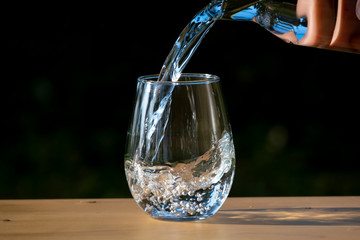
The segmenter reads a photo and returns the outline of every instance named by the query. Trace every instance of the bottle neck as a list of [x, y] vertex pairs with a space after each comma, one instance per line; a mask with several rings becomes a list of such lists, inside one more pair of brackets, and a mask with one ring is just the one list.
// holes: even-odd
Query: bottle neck
[[258, 0], [223, 0], [223, 14], [221, 18], [221, 20], [226, 20], [247, 21], [251, 21], [253, 17], [257, 15], [257, 10], [255, 7], [256, 3], [261, 2]]
[[360, 53], [360, 20], [357, 16], [356, 7], [356, 0], [223, 0], [221, 20], [252, 21], [257, 23], [284, 41], [299, 45], [336, 50], [356, 53]]

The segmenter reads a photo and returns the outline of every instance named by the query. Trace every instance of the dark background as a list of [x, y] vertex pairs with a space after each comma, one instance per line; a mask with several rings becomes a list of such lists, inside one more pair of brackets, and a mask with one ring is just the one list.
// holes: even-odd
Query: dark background
[[[2, 81], [1, 93], [0, 198], [78, 198], [131, 197], [123, 170], [123, 160], [126, 133], [133, 105], [137, 76], [158, 73], [164, 60], [178, 35], [196, 12], [209, 2], [204, 0], [182, 0], [175, 5], [165, 1], [129, 1], [111, 4], [99, 3], [76, 6], [62, 2], [49, 4], [14, 5], [6, 8], [2, 31]], [[209, 33], [184, 72], [212, 73], [220, 76], [233, 130], [236, 149], [237, 167], [231, 196], [360, 195], [359, 138], [359, 55], [294, 46], [283, 42], [253, 23], [218, 21]]]

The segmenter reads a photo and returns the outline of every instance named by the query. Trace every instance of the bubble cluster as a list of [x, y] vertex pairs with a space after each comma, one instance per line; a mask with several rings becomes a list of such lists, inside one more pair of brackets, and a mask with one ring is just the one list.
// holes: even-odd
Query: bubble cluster
[[144, 166], [141, 162], [135, 161], [126, 161], [125, 165], [128, 183], [133, 196], [141, 208], [150, 215], [154, 217], [171, 218], [188, 218], [205, 216], [211, 216], [217, 211], [225, 200], [230, 190], [234, 172], [234, 155], [233, 144], [229, 135], [224, 135], [217, 145], [204, 154], [193, 161], [186, 163], [179, 163], [173, 166]]
[[226, 185], [221, 184], [221, 180], [220, 182], [211, 186], [207, 189], [203, 189], [196, 191], [190, 191], [186, 193], [183, 192], [183, 195], [177, 196], [173, 195], [168, 198], [152, 196], [146, 199], [144, 199], [139, 203], [140, 207], [144, 205], [143, 209], [151, 215], [156, 216], [171, 216], [176, 217], [197, 216], [201, 216], [205, 214], [212, 215], [211, 210], [215, 210], [220, 206], [219, 201], [221, 202], [226, 196], [228, 192]]

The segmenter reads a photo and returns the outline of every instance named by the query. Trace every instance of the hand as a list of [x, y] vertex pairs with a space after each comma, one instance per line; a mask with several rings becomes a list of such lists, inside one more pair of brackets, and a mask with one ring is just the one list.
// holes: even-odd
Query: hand
[[358, 0], [356, 6], [356, 14], [359, 20], [360, 20], [360, 0]]

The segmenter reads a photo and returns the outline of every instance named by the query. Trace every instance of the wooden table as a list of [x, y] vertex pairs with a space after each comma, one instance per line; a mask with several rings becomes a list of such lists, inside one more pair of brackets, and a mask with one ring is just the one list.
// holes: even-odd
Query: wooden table
[[172, 239], [239, 239], [243, 240], [250, 239], [300, 239], [304, 240], [319, 239], [341, 239], [345, 240], [360, 239], [360, 197], [283, 197], [279, 198], [229, 198], [219, 212], [210, 219], [196, 222], [166, 222], [152, 219], [145, 214], [135, 203], [133, 199], [57, 200], [0, 200], [0, 240], [24, 239], [28, 240], [37, 239], [72, 239], [85, 240], [98, 239], [104, 240], [111, 239], [147, 239], [151, 240]]

